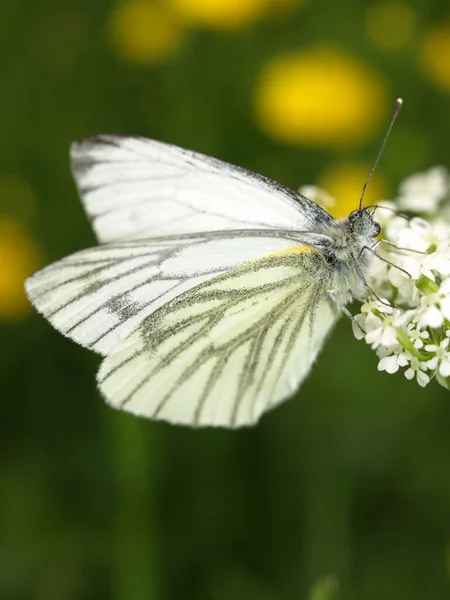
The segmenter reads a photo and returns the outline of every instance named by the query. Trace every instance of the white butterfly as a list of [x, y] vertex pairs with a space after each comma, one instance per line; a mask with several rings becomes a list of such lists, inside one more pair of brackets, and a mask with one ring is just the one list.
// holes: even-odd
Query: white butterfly
[[327, 335], [347, 302], [362, 293], [370, 255], [363, 249], [372, 247], [380, 228], [367, 208], [354, 211], [347, 219], [337, 220], [309, 199], [265, 177], [182, 148], [140, 138], [101, 135], [72, 145], [72, 172], [101, 246], [76, 253], [47, 267], [26, 280], [26, 291], [32, 303], [56, 329], [76, 342], [104, 356], [98, 375], [99, 388], [110, 405], [145, 417], [196, 426], [238, 427], [255, 423], [263, 413], [293, 394], [307, 375]]

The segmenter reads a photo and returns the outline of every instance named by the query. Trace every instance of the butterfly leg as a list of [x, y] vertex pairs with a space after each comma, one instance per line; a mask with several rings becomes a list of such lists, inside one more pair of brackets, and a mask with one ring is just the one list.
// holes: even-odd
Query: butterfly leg
[[339, 301], [334, 295], [333, 291], [329, 291], [327, 292], [329, 297], [336, 307], [358, 327], [364, 336], [367, 335], [365, 331], [358, 322], [355, 318], [346, 307], [346, 306]]
[[376, 293], [370, 286], [367, 281], [363, 272], [358, 262], [354, 261], [355, 270], [363, 283], [366, 289], [374, 296], [377, 301], [384, 305], [390, 307], [388, 308], [392, 308], [391, 304], [381, 299]]
[[392, 249], [391, 252], [395, 251], [400, 254], [405, 254], [412, 253], [424, 255], [428, 254], [426, 252], [413, 249], [400, 247], [389, 241], [384, 239], [380, 239], [377, 243], [384, 244], [388, 246]]
[[367, 246], [363, 246], [360, 252], [359, 257], [364, 250], [368, 251], [381, 260], [386, 263], [400, 271], [404, 273], [407, 277], [411, 279], [412, 278], [411, 274], [401, 267], [400, 267], [391, 261], [378, 254], [374, 248], [378, 245], [378, 242], [371, 247]]

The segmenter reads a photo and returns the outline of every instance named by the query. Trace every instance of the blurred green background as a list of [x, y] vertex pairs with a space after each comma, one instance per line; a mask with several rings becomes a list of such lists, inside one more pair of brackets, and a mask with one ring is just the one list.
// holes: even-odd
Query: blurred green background
[[264, 173], [292, 186], [320, 182], [339, 198], [336, 215], [356, 206], [363, 180], [376, 153], [397, 95], [406, 101], [371, 187], [372, 199], [391, 198], [403, 177], [437, 164], [447, 164], [450, 127], [450, 6], [443, 0], [379, 0], [375, 2], [318, 0], [127, 0], [1, 0], [0, 9], [0, 384], [2, 407], [0, 429], [0, 598], [50, 600], [294, 600], [331, 598], [337, 580], [342, 600], [442, 600], [450, 598], [450, 406], [447, 392], [434, 383], [423, 389], [401, 376], [377, 372], [374, 352], [354, 338], [349, 323], [343, 319], [328, 341], [315, 368], [297, 397], [265, 416], [255, 429], [240, 431], [191, 430], [143, 421], [106, 407], [95, 388], [95, 374], [100, 358], [63, 338], [31, 310], [23, 294], [23, 279], [36, 268], [95, 242], [69, 173], [68, 148], [72, 140], [100, 133], [132, 133], [176, 143]]

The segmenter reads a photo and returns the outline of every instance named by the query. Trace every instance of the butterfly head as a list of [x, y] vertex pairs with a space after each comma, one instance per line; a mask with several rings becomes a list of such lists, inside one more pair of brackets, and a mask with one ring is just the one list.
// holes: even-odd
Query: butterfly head
[[355, 237], [371, 238], [372, 239], [376, 238], [381, 233], [381, 225], [374, 220], [373, 215], [367, 208], [361, 208], [350, 213], [347, 220], [349, 230], [353, 235]]

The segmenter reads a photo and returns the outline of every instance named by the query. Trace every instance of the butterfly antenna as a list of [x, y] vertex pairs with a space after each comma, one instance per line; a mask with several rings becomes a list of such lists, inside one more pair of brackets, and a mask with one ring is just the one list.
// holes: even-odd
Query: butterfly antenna
[[380, 149], [375, 161], [365, 182], [363, 187], [359, 205], [359, 210], [361, 210], [363, 200], [366, 188], [369, 181], [374, 171], [377, 166], [394, 123], [401, 108], [403, 103], [403, 99], [399, 98], [396, 101], [394, 112], [390, 122], [389, 126], [385, 135]]

